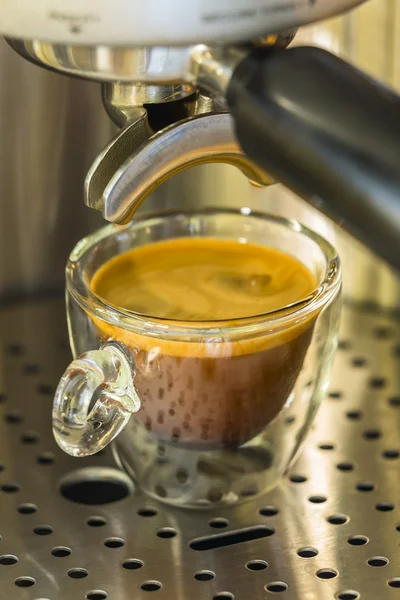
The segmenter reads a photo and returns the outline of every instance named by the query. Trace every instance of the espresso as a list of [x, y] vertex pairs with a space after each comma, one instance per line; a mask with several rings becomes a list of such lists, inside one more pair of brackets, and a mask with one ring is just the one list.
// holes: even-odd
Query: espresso
[[[181, 325], [184, 331], [171, 337], [165, 328], [159, 326], [156, 337], [136, 329], [129, 330], [96, 318], [94, 321], [102, 340], [114, 339], [124, 343], [132, 354], [136, 367], [135, 385], [143, 404], [136, 417], [149, 430], [162, 440], [199, 448], [216, 448], [224, 446], [239, 446], [258, 434], [274, 419], [288, 399], [300, 372], [311, 337], [313, 318], [288, 325], [281, 331], [259, 331], [243, 329], [239, 334], [230, 330], [242, 319], [251, 324], [261, 320], [260, 315], [278, 310], [305, 299], [318, 285], [311, 272], [292, 256], [274, 249], [247, 243], [209, 238], [180, 238], [151, 244], [133, 249], [110, 260], [95, 273], [91, 283], [92, 290], [111, 305], [162, 320], [169, 326]], [[208, 332], [202, 337], [198, 330], [202, 328]]]
[[294, 258], [277, 250], [247, 243], [243, 244], [235, 241], [204, 238], [181, 238], [154, 243], [133, 249], [110, 260], [98, 270], [92, 281], [92, 289], [110, 304], [157, 318], [185, 321], [203, 321], [232, 320], [267, 313], [287, 306], [307, 296], [316, 286], [315, 278], [305, 266]]

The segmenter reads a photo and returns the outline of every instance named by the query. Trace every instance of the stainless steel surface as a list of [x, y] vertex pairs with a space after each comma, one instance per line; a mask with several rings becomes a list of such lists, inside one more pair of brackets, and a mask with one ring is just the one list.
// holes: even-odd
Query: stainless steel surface
[[[152, 583], [156, 599], [242, 600], [280, 597], [292, 600], [393, 600], [399, 596], [400, 568], [399, 546], [400, 522], [398, 501], [400, 492], [398, 430], [400, 415], [400, 381], [398, 376], [400, 355], [400, 322], [382, 314], [365, 312], [358, 306], [343, 308], [341, 344], [337, 354], [330, 387], [304, 449], [286, 481], [264, 498], [216, 513], [173, 510], [144, 496], [128, 483], [129, 494], [124, 500], [102, 505], [79, 505], [61, 496], [59, 484], [97, 476], [125, 483], [124, 475], [115, 472], [112, 459], [107, 453], [87, 459], [72, 459], [59, 450], [52, 438], [50, 420], [53, 388], [70, 358], [66, 345], [63, 303], [54, 301], [11, 307], [0, 312], [1, 351], [0, 366], [1, 417], [0, 458], [3, 468], [0, 474], [1, 523], [0, 564], [1, 598], [15, 600], [148, 599]], [[255, 531], [269, 537], [199, 552], [189, 546], [191, 540], [257, 526], [268, 528]]]
[[[189, 84], [224, 94], [235, 66], [243, 59], [247, 52], [245, 48], [214, 47], [201, 44], [183, 47], [155, 47], [147, 46], [139, 47], [103, 46], [99, 47], [85, 46], [68, 46], [52, 44], [46, 42], [8, 39], [8, 44], [22, 56], [32, 62], [64, 73], [98, 81], [120, 83], [138, 83], [144, 85], [160, 85], [164, 87], [161, 93], [153, 88], [153, 101], [165, 101], [165, 96], [174, 99], [190, 94]], [[277, 36], [266, 38], [265, 45], [282, 44], [282, 39]], [[139, 92], [132, 100], [134, 104], [138, 103]], [[179, 84], [183, 84], [179, 90]]]
[[57, 44], [35, 40], [26, 40], [6, 39], [10, 46], [25, 58], [37, 64], [65, 73], [99, 81], [120, 82], [169, 85], [184, 81], [191, 54], [191, 47], [160, 47], [143, 46], [139, 47], [117, 46], [81, 46]]
[[84, 188], [84, 200], [87, 205], [97, 210], [102, 210], [103, 206], [103, 193], [110, 180], [136, 149], [140, 148], [143, 143], [150, 138], [153, 132], [148, 122], [148, 118], [147, 111], [142, 107], [130, 107], [129, 112], [129, 117], [130, 123], [119, 131], [115, 137], [109, 142], [96, 158], [85, 177]]
[[59, 76], [32, 66], [15, 54], [4, 41], [0, 40], [0, 191], [0, 301], [13, 296], [44, 292], [55, 288], [62, 289], [64, 282], [64, 266], [71, 248], [86, 233], [99, 226], [101, 219], [94, 213], [85, 208], [82, 201], [82, 189], [84, 177], [93, 159], [110, 137], [113, 128], [99, 100], [99, 85]]
[[139, 84], [115, 83], [109, 83], [102, 86], [102, 95], [104, 106], [111, 119], [120, 126], [124, 125], [127, 121], [132, 119], [131, 112], [137, 107], [147, 104], [160, 103], [164, 103], [182, 99], [193, 93], [193, 88], [188, 85], [173, 85], [167, 86]]
[[[107, 169], [105, 174], [105, 165], [102, 160], [102, 154], [96, 161], [87, 176], [85, 183], [85, 201], [93, 208], [101, 208], [104, 218], [109, 221], [119, 223], [127, 223], [142, 203], [161, 183], [180, 171], [207, 162], [223, 162], [236, 166], [253, 182], [258, 185], [270, 185], [273, 179], [244, 155], [235, 139], [232, 116], [227, 113], [214, 113], [195, 117], [181, 121], [155, 134], [144, 143], [132, 144], [130, 157], [125, 157], [127, 148], [124, 137], [120, 136], [115, 140], [113, 155], [122, 158], [118, 170]], [[102, 190], [97, 183], [98, 179], [102, 180]], [[131, 126], [133, 133], [136, 127], [135, 123]], [[137, 136], [137, 142], [141, 142], [141, 137]], [[96, 193], [92, 190], [94, 181]], [[115, 160], [110, 164], [115, 168]], [[110, 177], [108, 182], [105, 175]]]
[[[190, 82], [201, 90], [205, 90], [209, 94], [221, 103], [225, 103], [226, 95], [229, 83], [236, 68], [244, 59], [248, 53], [248, 48], [243, 47], [237, 48], [211, 47], [204, 45], [200, 45], [192, 47], [185, 77]], [[270, 45], [273, 46], [277, 42], [278, 38], [271, 38]]]

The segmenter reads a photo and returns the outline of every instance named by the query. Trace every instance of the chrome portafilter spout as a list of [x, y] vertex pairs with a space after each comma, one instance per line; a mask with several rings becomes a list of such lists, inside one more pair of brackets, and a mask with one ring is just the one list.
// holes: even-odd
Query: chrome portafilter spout
[[272, 179], [243, 153], [235, 138], [232, 116], [225, 112], [200, 112], [210, 108], [210, 99], [197, 99], [194, 106], [195, 113], [155, 133], [151, 127], [147, 110], [139, 107], [130, 116], [134, 116], [110, 143], [97, 159], [88, 172], [85, 183], [85, 201], [88, 206], [101, 210], [105, 219], [115, 223], [127, 223], [142, 203], [161, 183], [184, 169], [209, 162], [224, 162], [238, 167], [255, 185], [264, 186], [272, 183]]
[[[168, 49], [158, 49], [157, 58], [159, 64], [168, 65], [163, 75], [168, 79], [168, 71], [181, 70], [181, 77], [188, 83], [176, 84], [167, 81], [163, 84], [118, 82], [107, 82], [102, 85], [103, 102], [108, 115], [122, 129], [96, 159], [88, 173], [85, 182], [85, 201], [88, 206], [100, 210], [106, 220], [116, 223], [127, 223], [142, 203], [160, 184], [180, 171], [203, 163], [219, 162], [233, 165], [240, 169], [255, 186], [265, 186], [273, 183], [273, 179], [251, 160], [241, 149], [235, 137], [233, 119], [227, 111], [225, 93], [234, 69], [247, 53], [247, 49], [221, 48], [211, 53], [206, 46], [200, 45], [190, 49], [184, 49], [176, 53]], [[270, 36], [258, 44], [285, 46], [294, 35], [286, 33], [279, 36]]]
[[[211, 162], [222, 162], [237, 166], [255, 186], [268, 186], [274, 181], [266, 172], [243, 153], [236, 139], [232, 117], [227, 110], [226, 93], [233, 71], [248, 53], [248, 48], [218, 48], [211, 51], [207, 46], [199, 45], [189, 49], [155, 49], [147, 55], [147, 71], [141, 74], [146, 83], [107, 82], [102, 85], [104, 107], [111, 118], [122, 129], [97, 158], [90, 169], [85, 181], [85, 201], [88, 206], [100, 210], [106, 220], [117, 223], [128, 222], [147, 196], [163, 182], [178, 172], [190, 167]], [[255, 42], [258, 47], [268, 47], [285, 48], [293, 38], [295, 31], [268, 36]], [[172, 73], [177, 74], [186, 82], [178, 84], [168, 81]], [[164, 67], [155, 77], [151, 67], [152, 62]], [[166, 82], [156, 85], [148, 81], [164, 77]], [[137, 59], [145, 57], [140, 54]]]

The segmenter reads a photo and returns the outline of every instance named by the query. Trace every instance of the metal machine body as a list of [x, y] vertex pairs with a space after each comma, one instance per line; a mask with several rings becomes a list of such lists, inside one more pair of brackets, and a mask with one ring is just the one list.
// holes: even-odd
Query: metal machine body
[[[3, 8], [2, 27], [14, 49], [30, 60], [49, 68], [103, 82], [103, 99], [109, 113], [123, 129], [96, 160], [86, 179], [85, 196], [87, 205], [102, 210], [104, 218], [117, 223], [127, 222], [146, 197], [163, 181], [183, 169], [206, 162], [219, 161], [237, 165], [254, 183], [264, 185], [278, 180], [343, 225], [396, 269], [400, 271], [400, 204], [398, 200], [400, 177], [396, 158], [400, 150], [400, 99], [335, 57], [314, 48], [285, 49], [293, 37], [292, 28], [350, 8], [359, 2], [303, 1], [289, 3], [273, 0], [199, 2], [189, 6], [177, 1], [171, 5], [153, 2], [149, 4], [117, 2], [110, 17], [107, 3], [100, 3], [92, 13], [84, 12], [85, 6], [65, 12], [59, 10], [59, 3], [46, 0], [33, 9], [23, 3], [16, 10], [7, 2]], [[152, 157], [160, 148], [173, 148], [173, 158], [162, 158], [160, 170]], [[81, 23], [71, 25], [71, 17], [80, 14]]]
[[95, 53], [101, 54], [105, 52], [104, 46], [120, 47], [125, 46], [181, 46], [202, 43], [230, 44], [252, 40], [326, 18], [360, 4], [362, 0], [196, 0], [189, 2], [183, 0], [152, 0], [145, 2], [138, 0], [73, 0], [66, 4], [63, 0], [38, 0], [33, 3], [28, 0], [20, 0], [17, 5], [11, 0], [5, 0], [0, 7], [0, 21], [3, 35], [14, 38], [30, 40], [38, 49], [43, 41], [51, 43], [42, 47], [44, 53], [52, 43], [76, 46], [96, 46]]
[[[221, 514], [190, 514], [152, 505], [116, 469], [108, 454], [77, 462], [60, 452], [51, 436], [48, 420], [53, 389], [69, 357], [62, 301], [40, 302], [30, 300], [0, 309], [0, 463], [0, 495], [3, 517], [0, 529], [2, 593], [16, 600], [85, 598], [89, 600], [148, 598], [151, 590], [160, 598], [242, 600], [272, 597], [317, 600], [391, 600], [397, 596], [400, 572], [398, 556], [398, 432], [399, 390], [397, 373], [399, 329], [397, 320], [385, 314], [345, 306], [342, 322], [341, 343], [327, 396], [302, 457], [282, 486], [266, 497]], [[0, 45], [1, 88], [1, 171], [0, 302], [58, 291], [63, 285], [63, 266], [70, 248], [81, 236], [101, 223], [101, 215], [84, 207], [81, 192], [85, 173], [94, 157], [116, 132], [102, 107], [98, 84], [62, 77], [24, 62], [4, 43]], [[254, 189], [227, 165], [205, 164], [192, 171], [182, 171], [153, 192], [144, 207], [196, 203], [246, 204], [299, 218], [329, 237], [335, 236], [335, 226], [314, 210], [277, 186]], [[391, 307], [399, 306], [398, 284], [375, 257], [348, 240], [341, 252], [345, 269], [352, 267], [344, 293], [354, 299], [375, 301]], [[194, 538], [266, 526], [269, 537], [200, 552], [187, 547]], [[311, 43], [329, 40], [328, 47], [350, 57], [357, 43], [355, 20], [346, 21], [344, 41], [323, 30]], [[89, 504], [93, 480], [106, 490], [127, 493], [126, 498], [101, 505]], [[386, 40], [390, 37], [378, 18], [365, 36], [374, 40], [373, 55], [382, 53], [384, 65], [394, 58], [373, 36], [378, 30]], [[88, 484], [89, 494], [69, 499], [59, 492], [62, 485], [79, 481]], [[125, 122], [121, 104], [108, 103], [120, 125]], [[23, 5], [3, 2], [1, 7], [16, 11]], [[38, 1], [27, 6], [32, 11], [43, 4]], [[32, 12], [24, 25], [33, 26]]]

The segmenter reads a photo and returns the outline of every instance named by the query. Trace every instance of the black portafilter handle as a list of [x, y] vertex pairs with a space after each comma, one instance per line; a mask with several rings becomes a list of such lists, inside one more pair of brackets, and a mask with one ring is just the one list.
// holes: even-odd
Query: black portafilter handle
[[228, 88], [227, 101], [235, 122], [237, 138], [245, 153], [275, 178], [340, 224], [400, 272], [400, 97], [390, 90], [328, 52], [312, 47], [296, 47], [288, 50], [274, 51], [256, 50], [240, 64], [234, 73]]

